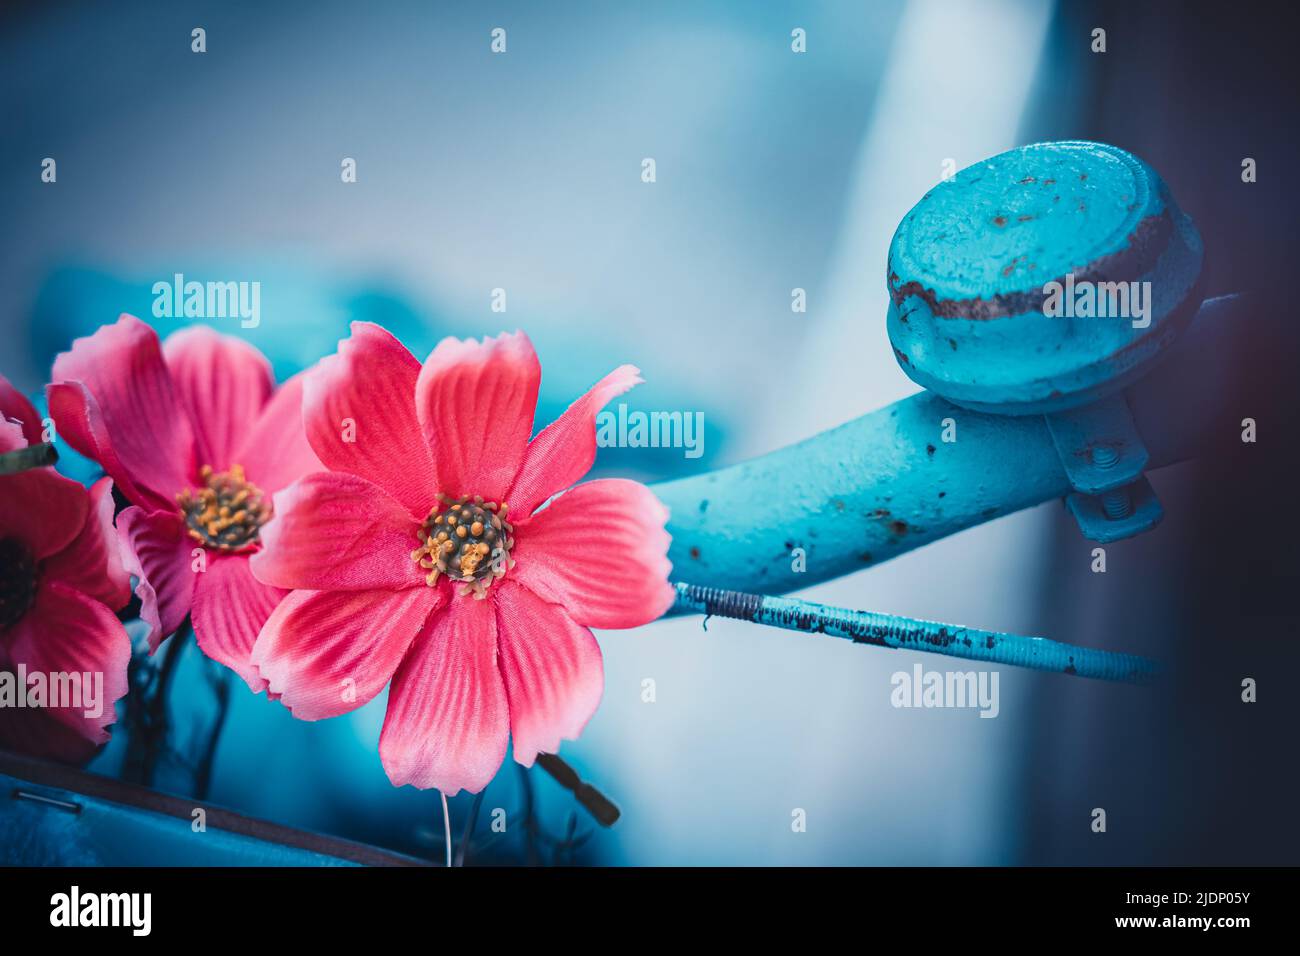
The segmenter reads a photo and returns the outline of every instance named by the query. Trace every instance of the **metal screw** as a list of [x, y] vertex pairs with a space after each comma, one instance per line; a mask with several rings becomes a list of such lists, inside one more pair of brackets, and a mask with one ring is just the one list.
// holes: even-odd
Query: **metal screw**
[[1107, 491], [1102, 497], [1102, 505], [1107, 518], [1111, 520], [1119, 520], [1128, 516], [1132, 509], [1131, 497], [1127, 487]]
[[[1101, 496], [1103, 511], [1109, 520], [1119, 520], [1128, 516], [1132, 510], [1131, 496], [1126, 486], [1106, 492]], [[1098, 445], [1091, 448], [1090, 455], [1093, 465], [1102, 470], [1110, 470], [1119, 460], [1119, 454], [1115, 449], [1107, 445]]]
[[1109, 469], [1118, 461], [1119, 455], [1111, 446], [1100, 445], [1092, 448], [1091, 452], [1091, 456], [1093, 464], [1100, 469]]

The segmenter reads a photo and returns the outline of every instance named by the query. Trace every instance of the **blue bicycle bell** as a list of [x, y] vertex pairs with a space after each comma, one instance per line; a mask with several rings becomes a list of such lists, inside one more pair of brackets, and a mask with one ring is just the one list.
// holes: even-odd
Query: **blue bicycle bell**
[[1162, 510], [1142, 472], [1148, 456], [1123, 396], [1123, 388], [1146, 372], [1190, 322], [1199, 307], [1204, 248], [1197, 230], [1154, 168], [1125, 150], [1099, 142], [1069, 141], [1022, 146], [972, 165], [926, 193], [899, 224], [888, 251], [888, 336], [901, 367], [912, 380], [955, 405], [992, 414], [1044, 415], [1074, 491], [1066, 500], [1086, 537], [1106, 543], [1144, 531], [1158, 523]]

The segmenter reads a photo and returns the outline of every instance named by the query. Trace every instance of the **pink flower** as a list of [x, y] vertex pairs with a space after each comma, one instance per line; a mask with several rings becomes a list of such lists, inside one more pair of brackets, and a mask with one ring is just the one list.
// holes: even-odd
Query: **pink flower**
[[[42, 467], [0, 477], [0, 671], [7, 672], [14, 697], [0, 706], [0, 746], [74, 763], [85, 760], [110, 737], [107, 728], [116, 718], [114, 703], [127, 693], [130, 639], [114, 613], [130, 599], [129, 584], [113, 529], [112, 480], [102, 479], [89, 489], [58, 474], [52, 467]], [[0, 375], [0, 455], [41, 441], [41, 420], [30, 403]], [[18, 692], [30, 703], [31, 676], [41, 674], [46, 687], [72, 688], [63, 675], [79, 674], [80, 702], [48, 690], [42, 707], [17, 707]], [[28, 688], [18, 687], [20, 673], [28, 679]]]
[[119, 515], [117, 526], [129, 572], [135, 575], [152, 651], [191, 614], [197, 642], [207, 655], [233, 669], [256, 691], [265, 686], [247, 660], [256, 635], [285, 592], [256, 581], [249, 571], [249, 557], [259, 548], [261, 526], [270, 514], [269, 496], [320, 465], [304, 438], [301, 421], [302, 376], [291, 379], [276, 392], [269, 364], [254, 346], [199, 325], [173, 333], [161, 348], [155, 331], [135, 317], [125, 314], [57, 356], [47, 400], [58, 432], [74, 449], [99, 462], [132, 505]]
[[665, 509], [647, 487], [628, 480], [592, 480], [541, 506], [585, 475], [596, 457], [595, 416], [605, 403], [642, 380], [631, 365], [614, 370], [530, 442], [541, 371], [533, 346], [521, 332], [483, 341], [443, 340], [422, 366], [391, 334], [373, 324], [355, 323], [351, 337], [306, 377], [303, 411], [308, 440], [330, 471], [309, 476], [275, 496], [275, 518], [264, 527], [265, 549], [251, 561], [257, 578], [276, 587], [297, 589], [272, 613], [253, 650], [253, 663], [296, 717], [312, 720], [339, 715], [365, 704], [393, 681], [378, 750], [391, 782], [452, 792], [481, 789], [494, 777], [512, 735], [515, 759], [526, 766], [579, 734], [599, 703], [603, 688], [602, 655], [589, 627], [629, 628], [657, 619], [671, 604]]

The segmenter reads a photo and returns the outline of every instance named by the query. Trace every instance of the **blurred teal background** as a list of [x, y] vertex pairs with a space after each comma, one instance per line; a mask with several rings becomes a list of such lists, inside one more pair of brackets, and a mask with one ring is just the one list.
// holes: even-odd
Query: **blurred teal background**
[[[524, 328], [536, 343], [544, 370], [539, 426], [619, 362], [638, 364], [648, 382], [626, 397], [631, 408], [703, 411], [707, 425], [704, 457], [686, 460], [680, 449], [605, 449], [597, 470], [650, 480], [706, 470], [782, 446], [916, 391], [894, 363], [885, 334], [884, 254], [896, 223], [953, 161], [958, 168], [1026, 141], [1112, 133], [1132, 98], [1085, 59], [1092, 13], [1042, 0], [786, 3], [182, 3], [7, 7], [0, 15], [5, 256], [0, 259], [0, 370], [29, 392], [40, 389], [54, 353], [124, 310], [151, 321], [152, 284], [181, 271], [189, 278], [261, 282], [261, 326], [243, 331], [235, 318], [212, 323], [261, 347], [283, 378], [331, 351], [354, 318], [385, 324], [422, 358], [439, 338]], [[711, 621], [706, 634], [695, 617], [598, 635], [606, 659], [606, 697], [583, 737], [561, 754], [622, 807], [623, 819], [580, 851], [585, 863], [998, 864], [1042, 858], [1027, 821], [1044, 812], [1034, 787], [1051, 772], [1035, 724], [1052, 677], [1002, 670], [1000, 718], [890, 707], [890, 675], [922, 658]], [[211, 801], [256, 816], [430, 857], [442, 854], [438, 795], [391, 787], [376, 756], [384, 697], [349, 716], [310, 725], [237, 685], [216, 763]], [[1083, 547], [1055, 504], [1008, 517], [806, 593], [825, 602], [1036, 634], [1048, 629], [1041, 588], [1063, 539]], [[1194, 217], [1213, 202], [1179, 163], [1188, 141], [1131, 130], [1124, 141], [1160, 167]], [[173, 694], [182, 744], [210, 718], [202, 656], [190, 647]], [[486, 795], [479, 828], [485, 861], [521, 861], [518, 835], [487, 845], [490, 810], [520, 807], [519, 773], [509, 759]], [[571, 797], [534, 770], [541, 819], [558, 833], [575, 807]], [[1106, 5], [1119, 68], [1159, 31], [1124, 32], [1123, 4]], [[1086, 617], [1051, 621], [1055, 638], [1097, 643]], [[1085, 604], [1119, 594], [1124, 581], [1086, 580]], [[119, 738], [91, 767], [112, 775], [122, 761]], [[1087, 849], [1044, 850], [1052, 863], [1086, 859]], [[57, 158], [58, 184], [40, 183], [40, 161]], [[1089, 714], [1114, 691], [1082, 687]], [[508, 53], [489, 52], [492, 28], [507, 29]], [[188, 777], [179, 766], [159, 786], [183, 792]], [[207, 53], [190, 52], [191, 28], [207, 30]], [[339, 182], [344, 157], [357, 160], [358, 183]], [[457, 832], [471, 800], [462, 794], [451, 806]], [[808, 53], [791, 52], [791, 29], [805, 29]], [[791, 312], [792, 289], [806, 289], [807, 313]], [[508, 312], [490, 311], [494, 288], [507, 290]], [[807, 811], [807, 833], [791, 833], [793, 809]], [[657, 182], [640, 181], [644, 157], [656, 159]], [[656, 681], [656, 702], [642, 702], [644, 679]]]

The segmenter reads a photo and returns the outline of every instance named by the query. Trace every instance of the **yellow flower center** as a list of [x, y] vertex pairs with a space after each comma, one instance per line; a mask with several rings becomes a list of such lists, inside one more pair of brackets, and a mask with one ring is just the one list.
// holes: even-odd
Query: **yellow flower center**
[[272, 515], [272, 504], [257, 486], [247, 480], [242, 466], [234, 463], [228, 471], [216, 472], [207, 464], [199, 471], [205, 486], [177, 494], [177, 502], [185, 517], [189, 536], [208, 548], [227, 553], [238, 552], [255, 546], [259, 540], [259, 529]]
[[426, 583], [433, 587], [442, 575], [462, 584], [461, 595], [473, 593], [476, 599], [484, 599], [489, 586], [504, 576], [515, 563], [509, 554], [514, 545], [513, 527], [506, 517], [508, 507], [505, 503], [485, 502], [481, 496], [455, 498], [439, 493], [438, 502], [415, 534], [422, 545], [412, 552], [412, 560], [428, 571]]

